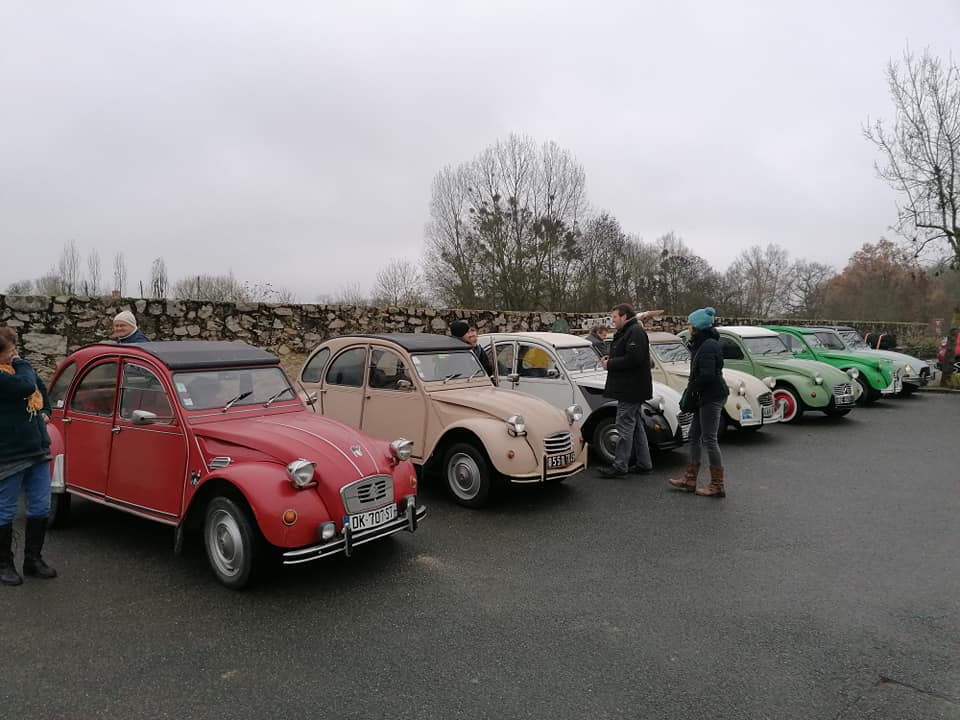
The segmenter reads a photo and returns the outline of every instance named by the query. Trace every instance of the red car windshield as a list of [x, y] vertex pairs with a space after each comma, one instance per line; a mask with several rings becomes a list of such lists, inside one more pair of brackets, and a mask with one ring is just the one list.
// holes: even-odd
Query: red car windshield
[[219, 409], [230, 403], [234, 406], [244, 406], [297, 399], [296, 394], [282, 370], [276, 367], [256, 368], [222, 369], [176, 373], [173, 377], [176, 391], [182, 405], [188, 410]]

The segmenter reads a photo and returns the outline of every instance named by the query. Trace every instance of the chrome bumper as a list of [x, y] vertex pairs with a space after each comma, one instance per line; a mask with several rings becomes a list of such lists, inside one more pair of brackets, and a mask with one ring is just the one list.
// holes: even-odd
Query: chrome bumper
[[403, 514], [390, 522], [368, 530], [355, 532], [346, 523], [340, 536], [326, 543], [284, 552], [282, 556], [284, 566], [303, 563], [342, 553], [349, 558], [354, 547], [395, 534], [402, 531], [415, 532], [421, 519], [426, 515], [427, 509], [425, 505], [415, 505], [409, 501]]
[[881, 391], [882, 395], [896, 394], [902, 391], [903, 387], [903, 383], [898, 373], [889, 385]]

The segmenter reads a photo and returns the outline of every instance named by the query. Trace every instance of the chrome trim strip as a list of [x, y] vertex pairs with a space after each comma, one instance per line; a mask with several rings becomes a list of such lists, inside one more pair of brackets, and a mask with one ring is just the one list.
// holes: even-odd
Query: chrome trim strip
[[134, 515], [145, 519], [176, 527], [180, 523], [176, 520], [170, 520], [129, 508], [107, 499], [101, 495], [96, 495], [75, 486], [68, 486], [67, 491], [84, 499]]
[[[346, 551], [346, 541], [342, 537], [328, 543], [283, 552], [283, 565], [293, 565], [313, 561]], [[358, 533], [351, 533], [350, 546], [351, 551], [355, 547], [408, 529], [409, 521], [405, 513], [398, 515], [396, 519], [391, 522], [370, 530]], [[427, 507], [419, 504], [416, 508], [416, 518], [418, 523], [427, 513]]]
[[119, 507], [126, 508], [134, 508], [143, 511], [172, 518], [177, 518], [178, 514], [157, 510], [146, 506], [142, 506], [105, 495], [106, 501]]

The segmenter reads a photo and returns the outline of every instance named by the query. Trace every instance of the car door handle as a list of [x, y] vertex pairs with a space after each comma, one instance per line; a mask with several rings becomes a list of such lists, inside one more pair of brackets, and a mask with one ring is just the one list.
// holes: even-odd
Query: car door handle
[[63, 418], [62, 421], [62, 423], [67, 424], [72, 422], [72, 419], [70, 418]]
[[120, 432], [122, 427], [116, 426], [112, 428], [111, 432], [114, 434], [116, 434]]

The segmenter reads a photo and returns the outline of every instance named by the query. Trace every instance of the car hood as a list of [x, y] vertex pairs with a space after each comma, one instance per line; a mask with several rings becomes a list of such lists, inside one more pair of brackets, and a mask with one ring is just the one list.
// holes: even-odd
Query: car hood
[[834, 384], [850, 382], [850, 377], [844, 372], [825, 363], [818, 361], [795, 358], [777, 357], [753, 355], [754, 362], [763, 367], [777, 372], [797, 374], [812, 378], [818, 374], [827, 382]]
[[928, 363], [916, 357], [894, 351], [868, 349], [855, 351], [860, 355], [869, 355], [893, 361], [893, 362], [904, 366], [909, 364], [913, 370], [915, 374], [919, 374], [920, 370], [928, 366]]
[[[679, 416], [680, 412], [679, 403], [681, 395], [678, 391], [667, 385], [653, 380], [653, 396], [662, 398], [664, 406], [662, 413], [668, 422], [674, 433], [679, 426]], [[601, 370], [592, 372], [578, 373], [572, 377], [573, 381], [580, 386], [603, 390], [606, 382], [606, 370]]]
[[538, 426], [553, 427], [560, 424], [566, 429], [569, 425], [564, 412], [541, 399], [524, 393], [494, 386], [465, 388], [430, 392], [429, 397], [432, 402], [478, 411], [504, 421], [513, 415], [522, 415], [528, 427]]
[[875, 370], [882, 370], [885, 365], [889, 368], [888, 359], [872, 357], [868, 354], [857, 351], [842, 352], [838, 351], [824, 351], [820, 350], [816, 354], [822, 358], [837, 361], [843, 363], [854, 362], [863, 364]]
[[372, 439], [357, 430], [330, 418], [307, 412], [296, 412], [248, 418], [237, 417], [193, 426], [197, 437], [213, 441], [218, 454], [230, 455], [229, 446], [252, 450], [267, 456], [285, 465], [294, 460], [301, 458], [314, 462], [321, 468], [339, 468], [344, 475], [354, 473], [359, 477], [392, 472], [383, 441]]

